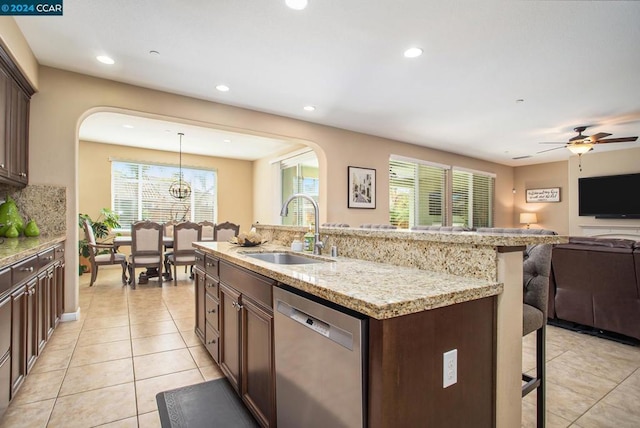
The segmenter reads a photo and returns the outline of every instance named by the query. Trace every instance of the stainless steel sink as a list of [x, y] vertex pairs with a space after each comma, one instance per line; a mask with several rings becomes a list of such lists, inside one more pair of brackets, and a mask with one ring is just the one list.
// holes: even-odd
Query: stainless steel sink
[[303, 264], [322, 263], [326, 261], [324, 260], [308, 257], [303, 255], [281, 252], [279, 253], [245, 253], [246, 256], [271, 263], [278, 264], [288, 265], [299, 264]]

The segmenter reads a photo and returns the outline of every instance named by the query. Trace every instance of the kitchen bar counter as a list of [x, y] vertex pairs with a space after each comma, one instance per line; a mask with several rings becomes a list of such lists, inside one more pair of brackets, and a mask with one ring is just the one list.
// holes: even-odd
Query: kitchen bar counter
[[10, 265], [18, 261], [38, 253], [44, 249], [50, 247], [55, 244], [65, 241], [66, 235], [54, 235], [52, 236], [26, 237], [14, 238], [0, 238], [3, 242], [0, 245], [0, 269]]
[[502, 285], [496, 282], [374, 262], [341, 257], [314, 256], [308, 253], [304, 253], [307, 257], [317, 258], [324, 261], [318, 263], [294, 265], [279, 265], [248, 257], [245, 253], [285, 251], [289, 251], [286, 247], [264, 244], [258, 247], [242, 247], [224, 242], [201, 242], [193, 244], [204, 252], [228, 261], [319, 297], [377, 319], [385, 319], [496, 295], [502, 292]]

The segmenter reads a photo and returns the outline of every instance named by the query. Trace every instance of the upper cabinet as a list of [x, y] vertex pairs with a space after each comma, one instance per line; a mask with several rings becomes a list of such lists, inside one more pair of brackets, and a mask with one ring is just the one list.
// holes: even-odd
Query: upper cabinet
[[35, 91], [0, 44], [0, 182], [16, 186], [23, 187], [28, 184], [28, 167], [29, 113], [30, 99]]

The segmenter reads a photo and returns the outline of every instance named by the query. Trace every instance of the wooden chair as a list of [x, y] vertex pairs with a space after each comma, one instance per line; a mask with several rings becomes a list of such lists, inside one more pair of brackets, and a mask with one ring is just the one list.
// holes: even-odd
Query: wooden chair
[[[127, 263], [126, 256], [123, 254], [117, 253], [117, 249], [113, 243], [109, 244], [100, 244], [96, 243], [94, 232], [88, 220], [84, 219], [83, 224], [85, 235], [89, 248], [89, 258], [91, 265], [91, 276], [90, 285], [91, 287], [97, 278], [98, 268], [100, 266], [121, 264], [122, 268], [122, 280], [123, 284], [127, 284], [127, 279], [126, 275], [127, 269]], [[100, 252], [106, 250], [106, 252], [101, 254]]]
[[183, 222], [176, 225], [174, 229], [174, 241], [173, 252], [169, 253], [165, 255], [165, 271], [170, 274], [171, 270], [169, 265], [173, 265], [173, 278], [168, 278], [174, 281], [177, 286], [177, 265], [191, 266], [191, 270], [196, 261], [195, 249], [191, 244], [201, 240], [202, 226], [192, 222]]
[[201, 241], [214, 241], [214, 235], [215, 223], [208, 221], [202, 221], [197, 224], [201, 225], [202, 229], [201, 236]]
[[[165, 222], [163, 225], [163, 234], [164, 236], [173, 238], [174, 234], [174, 227], [180, 222], [173, 220], [172, 220]], [[165, 244], [165, 250], [166, 250], [173, 247], [173, 244], [167, 244], [169, 243]]]
[[232, 238], [238, 236], [240, 228], [240, 226], [233, 223], [227, 222], [223, 222], [225, 223], [216, 224], [214, 228], [214, 238], [213, 240], [218, 242], [223, 241], [228, 241]]
[[130, 281], [133, 289], [136, 289], [135, 269], [143, 267], [148, 268], [157, 268], [159, 285], [162, 286], [163, 252], [163, 225], [153, 222], [147, 220], [134, 223], [131, 227], [132, 244], [131, 249], [131, 254], [129, 258], [129, 269]]

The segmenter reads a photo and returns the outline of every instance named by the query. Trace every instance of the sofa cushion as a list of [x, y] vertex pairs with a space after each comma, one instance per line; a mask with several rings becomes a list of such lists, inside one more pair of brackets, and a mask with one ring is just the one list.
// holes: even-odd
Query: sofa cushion
[[601, 247], [633, 249], [636, 242], [632, 240], [625, 239], [609, 238], [585, 237], [569, 237], [569, 244], [577, 244], [594, 246]]

